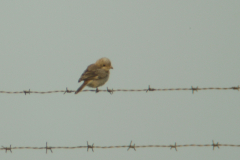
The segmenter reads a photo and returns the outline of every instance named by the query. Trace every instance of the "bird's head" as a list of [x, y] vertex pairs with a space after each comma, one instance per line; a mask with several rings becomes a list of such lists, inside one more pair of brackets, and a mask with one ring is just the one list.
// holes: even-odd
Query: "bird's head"
[[109, 71], [107, 70], [113, 69], [112, 64], [111, 66], [111, 62], [108, 58], [104, 57], [105, 58], [102, 58], [98, 60], [97, 60], [95, 64], [99, 67], [103, 69]]

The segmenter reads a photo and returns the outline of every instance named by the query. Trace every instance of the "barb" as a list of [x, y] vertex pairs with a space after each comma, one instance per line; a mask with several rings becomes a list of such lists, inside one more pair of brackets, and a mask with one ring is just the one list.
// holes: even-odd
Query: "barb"
[[26, 95], [28, 92], [30, 96], [30, 88], [29, 91], [23, 91], [25, 95]]
[[130, 148], [132, 148], [136, 151], [135, 147], [135, 143], [132, 147], [132, 142], [131, 140], [128, 150], [127, 148], [127, 152]]
[[175, 141], [175, 145], [171, 145], [170, 150], [173, 148], [175, 148], [176, 152], [177, 150], [177, 146]]
[[88, 151], [90, 147], [94, 153], [93, 147], [94, 149], [94, 143], [91, 145], [88, 144], [88, 140], [87, 143], [87, 151]]
[[112, 96], [113, 92], [113, 89], [111, 90], [108, 89], [108, 86], [107, 88], [107, 92], [109, 92]]
[[11, 146], [11, 144], [9, 148], [7, 147], [2, 146], [1, 150], [2, 149], [6, 151], [4, 152], [7, 153], [8, 149], [12, 154], [12, 152], [11, 148], [12, 150]]
[[194, 94], [194, 91], [198, 91], [198, 85], [195, 89], [192, 85], [191, 87], [192, 91], [192, 94]]
[[[113, 92], [140, 92], [157, 91], [192, 91], [193, 95], [194, 93], [194, 91], [204, 90], [238, 90], [239, 92], [240, 88], [239, 85], [235, 87], [214, 87], [202, 88], [196, 87], [195, 89], [192, 85], [191, 88], [166, 88], [160, 89], [152, 88], [151, 89], [150, 84], [147, 89], [113, 89], [111, 90], [107, 88], [106, 90], [99, 90], [97, 87], [96, 90], [84, 90], [81, 92], [96, 92], [94, 93], [103, 92], [107, 92], [111, 94], [113, 94]], [[76, 91], [74, 90], [68, 90], [68, 88], [65, 89], [67, 90], [63, 90], [45, 91], [30, 91], [30, 88], [27, 92], [26, 90], [22, 91], [0, 91], [0, 93], [9, 94], [24, 94], [26, 95], [28, 93], [43, 94], [58, 93], [60, 92], [65, 94], [66, 93], [71, 93]]]
[[189, 144], [177, 145], [176, 141], [174, 145], [136, 145], [132, 145], [132, 141], [131, 140], [130, 145], [116, 146], [94, 146], [94, 144], [90, 145], [89, 144], [87, 140], [87, 146], [75, 146], [69, 147], [63, 146], [53, 147], [49, 147], [46, 141], [46, 146], [44, 147], [12, 147], [10, 144], [10, 147], [4, 147], [3, 145], [1, 149], [0, 147], [0, 150], [5, 150], [5, 152], [10, 151], [12, 154], [12, 150], [15, 149], [27, 149], [42, 150], [42, 149], [46, 150], [46, 154], [49, 149], [53, 154], [53, 149], [80, 149], [87, 148], [87, 152], [90, 148], [94, 152], [93, 148], [102, 149], [114, 149], [127, 148], [127, 151], [131, 149], [132, 147], [136, 152], [136, 148], [166, 148], [175, 149], [177, 152], [177, 148], [182, 147], [213, 147], [213, 151], [215, 147], [221, 148], [220, 147], [220, 146], [229, 147], [240, 147], [240, 144], [236, 145], [237, 144], [219, 144], [219, 142], [215, 143], [212, 140], [212, 144]]
[[64, 93], [65, 95], [65, 93], [69, 93], [76, 92], [72, 90], [68, 90], [67, 86], [66, 89]]
[[213, 151], [215, 147], [218, 147], [219, 150], [219, 146], [218, 141], [215, 145], [214, 140], [212, 140]]
[[151, 88], [149, 84], [148, 90], [147, 88], [146, 93], [149, 91], [154, 91], [156, 89]]
[[46, 150], [46, 154], [47, 154], [47, 150], [48, 150], [52, 151], [50, 152], [53, 153], [52, 148], [53, 147], [48, 147], [47, 145], [47, 141], [46, 143], [46, 148], [45, 146]]
[[239, 85], [236, 87], [232, 87], [233, 90], [238, 90], [238, 92], [240, 88]]

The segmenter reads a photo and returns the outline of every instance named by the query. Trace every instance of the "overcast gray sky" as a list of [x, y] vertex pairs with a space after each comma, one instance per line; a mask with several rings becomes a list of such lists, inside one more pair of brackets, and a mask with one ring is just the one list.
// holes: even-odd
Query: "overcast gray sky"
[[[240, 85], [240, 24], [239, 20], [240, 10], [240, 1], [232, 0], [170, 1], [155, 0], [149, 1], [136, 0], [106, 1], [68, 1], [58, 0], [46, 1], [26, 0], [18, 1], [0, 0], [0, 91], [21, 91], [30, 89], [36, 91], [63, 90], [67, 87], [72, 90], [76, 90], [80, 85], [78, 79], [87, 66], [102, 57], [108, 57], [112, 62], [114, 68], [111, 72], [109, 81], [99, 89], [113, 88], [118, 89], [145, 89], [150, 85], [154, 88], [165, 88], [216, 87], [231, 87]], [[116, 92], [112, 95], [105, 93], [83, 92], [76, 95], [72, 93], [36, 94], [0, 94], [0, 146], [9, 146], [16, 147], [21, 146], [44, 147], [46, 142], [51, 146], [86, 146], [86, 141], [97, 146], [128, 145], [131, 140], [137, 145], [151, 145], [190, 144], [211, 144], [213, 140], [222, 144], [240, 144], [240, 131], [239, 127], [240, 119], [240, 92], [233, 90], [208, 90], [193, 93], [189, 91], [143, 92]], [[199, 160], [206, 159], [240, 159], [240, 148], [222, 147], [213, 151], [211, 147], [187, 147], [179, 148], [177, 152], [168, 148], [137, 148], [137, 151], [126, 149], [97, 149], [93, 152], [88, 152], [84, 149], [66, 150], [54, 149], [52, 153], [45, 154], [45, 150], [15, 150], [11, 153], [6, 154], [4, 150], [0, 151], [3, 160], [78, 159], [163, 159]]]

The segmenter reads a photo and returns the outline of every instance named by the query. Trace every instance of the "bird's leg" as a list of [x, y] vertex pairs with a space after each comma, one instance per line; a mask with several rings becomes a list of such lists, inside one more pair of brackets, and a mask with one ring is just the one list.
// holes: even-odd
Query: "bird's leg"
[[97, 87], [96, 89], [96, 93], [100, 92], [99, 91]]

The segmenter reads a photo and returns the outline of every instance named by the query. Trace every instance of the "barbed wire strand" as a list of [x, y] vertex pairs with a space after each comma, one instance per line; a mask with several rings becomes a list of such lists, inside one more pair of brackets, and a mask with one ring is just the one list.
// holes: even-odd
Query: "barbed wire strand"
[[[151, 88], [149, 84], [149, 87], [146, 89], [108, 89], [108, 86], [106, 90], [98, 90], [100, 89], [92, 90], [84, 90], [80, 92], [97, 92], [95, 93], [102, 92], [107, 92], [111, 94], [113, 94], [113, 92], [141, 92], [158, 91], [192, 91], [192, 93], [193, 95], [195, 91], [204, 90], [240, 90], [240, 86], [239, 85], [235, 87], [213, 87], [203, 88], [195, 87], [191, 86], [191, 88], [169, 88], [161, 89]], [[42, 94], [58, 93], [60, 92], [65, 94], [68, 93], [75, 93], [75, 90], [68, 90], [68, 88], [65, 89], [67, 90], [63, 90], [45, 91], [32, 91], [29, 89], [30, 90], [18, 91], [0, 91], [0, 93], [11, 94], [31, 94], [29, 93]]]
[[129, 145], [117, 146], [94, 146], [94, 142], [92, 145], [89, 145], [88, 140], [86, 146], [79, 146], [67, 147], [62, 146], [54, 147], [48, 146], [48, 144], [46, 141], [46, 146], [44, 147], [12, 147], [10, 144], [10, 147], [4, 147], [3, 145], [1, 149], [0, 147], [0, 150], [5, 150], [5, 152], [10, 151], [12, 154], [12, 150], [21, 149], [25, 149], [42, 150], [42, 149], [46, 150], [46, 155], [48, 150], [50, 150], [52, 154], [53, 153], [52, 149], [87, 149], [88, 152], [90, 148], [94, 153], [94, 149], [111, 149], [115, 148], [116, 149], [123, 148], [127, 148], [127, 151], [131, 150], [129, 149], [134, 149], [136, 152], [136, 148], [166, 148], [175, 149], [177, 152], [177, 148], [184, 147], [212, 147], [213, 151], [214, 150], [216, 146], [219, 150], [220, 146], [229, 147], [240, 147], [240, 145], [232, 144], [226, 144], [214, 143], [213, 139], [212, 142], [212, 144], [189, 144], [177, 145], [176, 141], [174, 145], [136, 145], [132, 145], [132, 140]]

